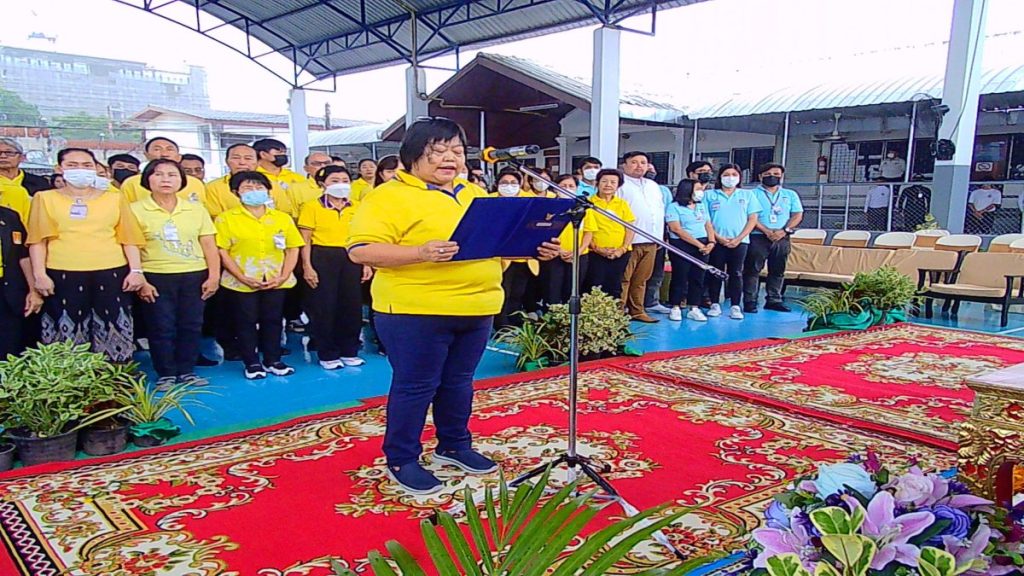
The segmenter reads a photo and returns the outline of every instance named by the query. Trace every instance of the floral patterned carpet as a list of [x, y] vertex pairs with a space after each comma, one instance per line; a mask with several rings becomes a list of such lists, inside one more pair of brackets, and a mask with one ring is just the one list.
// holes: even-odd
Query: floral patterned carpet
[[[970, 370], [987, 370], [1024, 359], [1024, 346], [1010, 339], [898, 325], [892, 329], [774, 344], [759, 342], [753, 350], [678, 355], [589, 365], [581, 375], [580, 452], [612, 465], [608, 478], [631, 504], [640, 509], [671, 501], [671, 509], [700, 505], [669, 531], [670, 540], [687, 554], [736, 550], [758, 524], [768, 499], [818, 462], [838, 461], [870, 447], [896, 466], [911, 457], [940, 470], [955, 465], [948, 434], [935, 424], [957, 420], [970, 401], [958, 380]], [[368, 574], [367, 553], [394, 538], [425, 558], [418, 523], [439, 508], [457, 507], [463, 486], [493, 484], [497, 477], [468, 478], [425, 457], [427, 464], [447, 484], [440, 494], [419, 497], [402, 494], [385, 478], [380, 447], [384, 424], [383, 398], [359, 407], [238, 434], [78, 464], [39, 467], [0, 475], [0, 534], [8, 554], [0, 554], [1, 575], [325, 575], [332, 559]], [[510, 478], [558, 454], [565, 446], [567, 377], [562, 369], [478, 382], [473, 427], [477, 447], [499, 461]], [[631, 574], [673, 562], [668, 550], [653, 542], [637, 547], [615, 574]], [[621, 516], [621, 509], [608, 507], [598, 526]], [[683, 383], [699, 371], [713, 375], [692, 384]], [[848, 396], [863, 397], [862, 407]]]

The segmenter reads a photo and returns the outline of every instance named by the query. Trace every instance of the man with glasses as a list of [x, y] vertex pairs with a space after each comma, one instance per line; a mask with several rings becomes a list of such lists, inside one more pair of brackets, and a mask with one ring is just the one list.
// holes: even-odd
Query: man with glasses
[[11, 138], [0, 138], [0, 206], [7, 207], [17, 212], [23, 224], [27, 223], [31, 200], [30, 196], [36, 192], [52, 188], [48, 180], [42, 177], [26, 173], [20, 169], [20, 164], [25, 160], [24, 151], [18, 142]]

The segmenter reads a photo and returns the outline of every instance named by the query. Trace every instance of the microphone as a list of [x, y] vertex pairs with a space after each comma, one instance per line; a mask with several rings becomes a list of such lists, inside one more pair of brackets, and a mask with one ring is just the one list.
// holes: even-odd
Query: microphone
[[485, 162], [493, 164], [502, 161], [507, 161], [523, 157], [535, 155], [539, 153], [541, 149], [538, 145], [526, 145], [499, 149], [492, 147], [488, 147], [481, 151], [480, 158]]

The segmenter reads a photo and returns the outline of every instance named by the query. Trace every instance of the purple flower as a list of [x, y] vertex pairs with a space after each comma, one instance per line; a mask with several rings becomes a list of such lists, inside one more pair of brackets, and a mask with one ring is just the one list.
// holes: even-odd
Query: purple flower
[[949, 490], [950, 494], [956, 495], [965, 494], [971, 493], [967, 486], [963, 483], [956, 480], [949, 480]]
[[756, 542], [764, 548], [754, 560], [753, 567], [758, 568], [766, 568], [767, 559], [781, 554], [792, 553], [796, 554], [801, 560], [802, 565], [809, 571], [813, 571], [817, 560], [821, 557], [812, 540], [812, 536], [804, 527], [797, 517], [801, 512], [794, 510], [791, 514], [790, 523], [793, 529], [787, 530], [766, 527], [754, 530], [752, 534]]
[[790, 528], [790, 520], [789, 511], [784, 505], [777, 501], [773, 501], [767, 509], [765, 513], [766, 522], [766, 526], [770, 528], [774, 528], [782, 530], [786, 530]]
[[924, 474], [918, 467], [912, 467], [909, 473], [897, 478], [894, 483], [896, 501], [901, 504], [922, 507], [931, 505], [946, 497], [949, 490], [948, 481], [936, 474]]
[[[880, 491], [872, 499], [867, 506], [864, 523], [860, 532], [876, 541], [878, 550], [871, 564], [872, 569], [881, 570], [894, 560], [902, 565], [916, 567], [920, 551], [918, 547], [909, 543], [910, 539], [924, 531], [934, 523], [935, 517], [931, 512], [921, 511], [895, 516], [895, 500], [892, 494], [887, 491]], [[862, 507], [856, 498], [847, 498], [847, 503], [853, 507]]]
[[951, 536], [943, 536], [942, 540], [945, 550], [954, 555], [958, 569], [965, 566], [970, 566], [970, 572], [978, 572], [985, 573], [991, 568], [984, 556], [984, 552], [993, 534], [992, 530], [987, 525], [981, 524], [971, 538], [961, 539]]
[[874, 474], [879, 472], [882, 468], [880, 460], [878, 456], [875, 452], [869, 450], [865, 462], [865, 467], [870, 473]]
[[949, 536], [961, 540], [967, 538], [971, 525], [971, 520], [969, 516], [961, 510], [945, 505], [940, 504], [932, 507], [930, 511], [935, 515], [936, 521], [943, 520], [948, 520], [950, 523], [942, 532], [928, 540], [927, 545], [941, 548], [944, 536]]

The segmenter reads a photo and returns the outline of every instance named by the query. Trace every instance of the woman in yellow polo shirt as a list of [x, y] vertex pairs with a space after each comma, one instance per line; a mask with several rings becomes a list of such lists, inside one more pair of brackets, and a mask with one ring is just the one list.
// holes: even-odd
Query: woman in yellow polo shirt
[[[634, 233], [598, 212], [595, 216], [597, 229], [593, 234], [588, 269], [587, 292], [596, 287], [615, 298], [621, 298], [623, 277], [629, 260], [628, 256]], [[635, 217], [626, 201], [616, 195], [624, 180], [622, 173], [614, 169], [602, 169], [597, 176], [597, 192], [591, 199], [595, 205], [613, 213], [626, 222], [631, 223], [635, 222]]]
[[303, 204], [298, 221], [298, 226], [306, 245], [301, 250], [304, 278], [311, 290], [305, 306], [311, 322], [312, 333], [321, 367], [330, 370], [359, 366], [365, 363], [358, 355], [362, 322], [362, 302], [361, 285], [372, 277], [372, 269], [352, 262], [346, 248], [351, 221], [359, 203], [351, 200], [351, 177], [345, 167], [329, 165], [317, 170], [314, 180], [325, 192], [321, 198]]
[[203, 205], [178, 198], [178, 193], [186, 186], [186, 173], [177, 162], [167, 159], [151, 161], [142, 173], [141, 186], [151, 193], [130, 206], [147, 241], [142, 250], [142, 267], [146, 274], [146, 284], [139, 293], [150, 345], [150, 354], [158, 376], [157, 389], [166, 390], [178, 383], [199, 386], [208, 383], [193, 372], [199, 355], [205, 302], [218, 290], [220, 278], [220, 260], [215, 241], [216, 228]]
[[239, 197], [242, 205], [222, 213], [215, 221], [216, 241], [222, 262], [221, 287], [230, 291], [231, 310], [240, 354], [245, 365], [244, 374], [249, 380], [266, 378], [268, 372], [276, 376], [288, 376], [295, 370], [282, 362], [281, 336], [286, 289], [294, 287], [297, 283], [293, 272], [304, 242], [289, 214], [267, 207], [272, 182], [262, 172], [241, 171], [231, 176], [228, 187]]
[[90, 343], [93, 351], [105, 354], [112, 362], [130, 362], [134, 347], [130, 292], [138, 291], [145, 284], [139, 249], [145, 240], [127, 202], [119, 192], [94, 188], [96, 176], [96, 159], [88, 149], [68, 148], [58, 152], [58, 164], [66, 184], [65, 188], [39, 192], [33, 197], [28, 226], [28, 242], [36, 289], [46, 298], [43, 309], [41, 340], [45, 343], [69, 340], [79, 343]]
[[374, 189], [384, 183], [394, 179], [397, 172], [400, 168], [401, 164], [397, 155], [388, 155], [381, 158], [376, 167], [374, 181]]
[[[427, 412], [431, 405], [438, 442], [433, 462], [451, 464], [476, 475], [495, 471], [496, 463], [473, 449], [468, 423], [472, 409], [473, 375], [489, 337], [493, 317], [502, 306], [501, 265], [498, 259], [451, 262], [460, 248], [448, 239], [473, 200], [484, 192], [456, 176], [465, 164], [466, 135], [458, 124], [446, 119], [436, 118], [417, 121], [408, 128], [399, 150], [404, 170], [368, 195], [353, 218], [348, 246], [352, 261], [377, 269], [372, 288], [378, 333], [386, 346], [393, 373], [387, 408], [387, 426], [383, 446], [390, 477], [406, 490], [417, 495], [440, 491], [442, 483], [418, 463], [422, 451], [421, 438]], [[557, 257], [557, 245], [547, 243], [538, 249], [542, 259]]]
[[[528, 307], [527, 294], [540, 272], [540, 265], [536, 260], [530, 259], [503, 260], [502, 288], [505, 296], [501, 312], [495, 319], [495, 328], [500, 329], [507, 326], [520, 326], [524, 320], [520, 314], [536, 310], [535, 303]], [[535, 197], [533, 192], [522, 189], [523, 176], [516, 168], [506, 167], [499, 171], [492, 196], [503, 197]]]
[[[572, 224], [563, 230], [559, 238], [560, 257], [547, 263], [546, 274], [542, 275], [544, 292], [543, 297], [545, 305], [567, 303], [571, 293], [573, 250]], [[583, 283], [587, 277], [589, 258], [589, 249], [594, 233], [597, 229], [596, 214], [592, 211], [587, 211], [582, 221], [579, 234], [580, 260], [580, 289], [583, 290]], [[577, 193], [578, 181], [577, 177], [571, 174], [558, 175], [555, 181], [559, 186], [573, 193]]]

